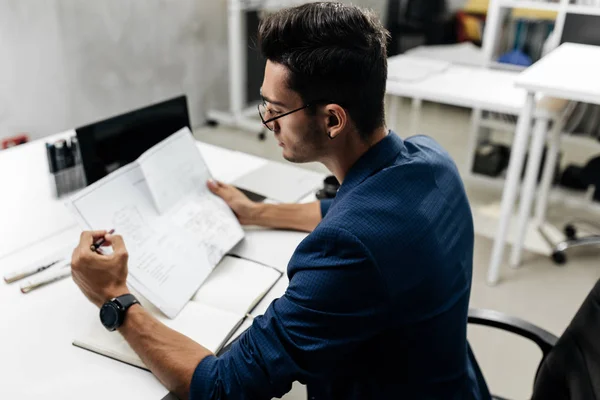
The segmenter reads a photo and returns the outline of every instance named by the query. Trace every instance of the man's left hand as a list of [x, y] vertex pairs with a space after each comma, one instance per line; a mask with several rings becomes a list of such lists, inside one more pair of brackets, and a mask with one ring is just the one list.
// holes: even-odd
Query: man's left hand
[[[118, 235], [107, 235], [107, 231], [86, 231], [81, 234], [79, 246], [73, 251], [71, 264], [72, 278], [87, 298], [94, 304], [99, 307], [112, 298], [129, 293], [126, 283], [128, 272], [128, 254], [122, 237]], [[113, 253], [107, 256], [91, 250], [92, 244], [105, 236], [104, 246], [113, 246]]]

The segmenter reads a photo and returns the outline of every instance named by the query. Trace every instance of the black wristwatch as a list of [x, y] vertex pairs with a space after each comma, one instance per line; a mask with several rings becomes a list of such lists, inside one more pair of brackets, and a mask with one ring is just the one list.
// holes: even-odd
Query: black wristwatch
[[135, 304], [140, 304], [133, 294], [125, 294], [112, 299], [106, 302], [100, 309], [100, 319], [105, 328], [110, 331], [114, 331], [122, 325], [125, 319], [125, 314], [130, 307]]

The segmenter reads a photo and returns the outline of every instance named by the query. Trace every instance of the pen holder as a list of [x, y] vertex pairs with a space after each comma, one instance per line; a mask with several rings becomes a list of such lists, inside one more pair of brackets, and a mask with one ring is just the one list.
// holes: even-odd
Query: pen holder
[[57, 198], [77, 190], [85, 187], [87, 183], [79, 149], [77, 138], [74, 136], [68, 139], [61, 139], [52, 143], [46, 143], [48, 166], [50, 174], [50, 183], [53, 195]]
[[50, 174], [51, 187], [53, 191], [53, 195], [57, 198], [85, 187], [86, 183], [83, 166], [80, 164]]

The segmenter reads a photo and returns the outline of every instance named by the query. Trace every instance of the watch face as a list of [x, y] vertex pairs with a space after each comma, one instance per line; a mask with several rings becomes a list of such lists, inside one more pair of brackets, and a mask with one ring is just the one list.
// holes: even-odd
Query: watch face
[[119, 313], [116, 307], [112, 302], [108, 302], [101, 307], [100, 314], [100, 319], [103, 325], [109, 330], [113, 330], [117, 327], [119, 318]]

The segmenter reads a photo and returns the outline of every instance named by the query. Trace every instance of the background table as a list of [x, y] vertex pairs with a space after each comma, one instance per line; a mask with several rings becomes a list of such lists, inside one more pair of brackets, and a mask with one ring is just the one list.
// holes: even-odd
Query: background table
[[[491, 256], [488, 272], [488, 282], [493, 284], [498, 281], [505, 240], [519, 185], [520, 176], [525, 156], [531, 129], [531, 122], [534, 117], [535, 95], [539, 94], [568, 100], [600, 104], [600, 81], [598, 77], [600, 69], [600, 47], [579, 44], [565, 43], [520, 74], [515, 81], [515, 86], [527, 91], [527, 98], [519, 118], [503, 193], [500, 214], [500, 220]], [[522, 239], [528, 223], [535, 190], [535, 179], [541, 160], [546, 139], [547, 130], [535, 128], [533, 134], [519, 213], [517, 233]], [[516, 267], [519, 263], [523, 240], [515, 240], [510, 264]], [[557, 146], [553, 146], [548, 158], [556, 158]], [[547, 197], [544, 193], [541, 197], [543, 203]], [[543, 210], [546, 206], [542, 203], [539, 209]]]

